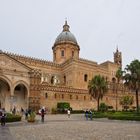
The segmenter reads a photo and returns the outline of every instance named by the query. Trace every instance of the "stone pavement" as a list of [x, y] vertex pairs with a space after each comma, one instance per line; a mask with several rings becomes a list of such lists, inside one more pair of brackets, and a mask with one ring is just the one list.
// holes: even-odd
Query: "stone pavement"
[[37, 121], [34, 123], [27, 123], [24, 119], [22, 122], [16, 123], [12, 123], [6, 124], [6, 127], [0, 127], [0, 140], [140, 140], [140, 122], [130, 121], [121, 121], [102, 119], [95, 119], [91, 122], [90, 120], [86, 121], [83, 114], [75, 114], [68, 118], [67, 115], [47, 115], [44, 123], [41, 122], [39, 116], [37, 117]]
[[14, 140], [10, 132], [8, 127], [6, 126], [0, 126], [0, 140]]

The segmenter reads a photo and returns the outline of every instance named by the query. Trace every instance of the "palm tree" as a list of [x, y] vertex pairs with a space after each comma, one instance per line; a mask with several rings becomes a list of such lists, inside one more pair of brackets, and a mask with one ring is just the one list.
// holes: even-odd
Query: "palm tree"
[[128, 64], [125, 69], [126, 70], [125, 79], [125, 84], [130, 88], [135, 91], [136, 98], [136, 102], [137, 114], [139, 111], [139, 104], [138, 93], [140, 89], [140, 62], [139, 60], [135, 60], [131, 62], [129, 66]]
[[116, 88], [116, 112], [118, 109], [118, 89], [120, 82], [122, 80], [123, 74], [123, 72], [120, 67], [116, 72], [116, 75], [115, 75], [117, 79]]
[[97, 101], [97, 109], [99, 112], [99, 107], [100, 99], [102, 99], [104, 95], [107, 91], [107, 83], [104, 77], [99, 75], [96, 75], [90, 82], [89, 80], [88, 87], [89, 93], [91, 96], [92, 97], [96, 99]]

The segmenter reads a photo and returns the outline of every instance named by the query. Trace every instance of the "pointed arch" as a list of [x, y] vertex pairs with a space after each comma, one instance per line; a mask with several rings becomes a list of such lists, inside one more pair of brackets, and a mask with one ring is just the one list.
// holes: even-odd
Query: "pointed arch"
[[4, 76], [0, 76], [0, 79], [8, 83], [10, 90], [12, 86], [12, 84], [11, 80], [7, 77], [3, 75]]
[[27, 91], [27, 94], [29, 98], [29, 86], [25, 81], [21, 80], [16, 82], [15, 82], [13, 86], [13, 89], [15, 89], [17, 85], [22, 84], [26, 87]]

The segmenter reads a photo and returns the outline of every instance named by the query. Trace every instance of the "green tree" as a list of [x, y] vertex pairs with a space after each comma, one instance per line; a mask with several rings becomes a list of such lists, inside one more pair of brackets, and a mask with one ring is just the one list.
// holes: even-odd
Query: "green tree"
[[88, 87], [89, 93], [95, 100], [96, 98], [97, 104], [97, 110], [99, 111], [100, 98], [101, 99], [102, 99], [104, 95], [107, 91], [107, 83], [104, 77], [99, 75], [96, 75], [90, 82], [89, 80]]
[[129, 106], [133, 104], [134, 100], [133, 101], [133, 96], [123, 96], [120, 100], [120, 106], [121, 104], [126, 111], [129, 107]]
[[135, 91], [136, 98], [136, 102], [137, 114], [139, 111], [139, 104], [138, 93], [140, 89], [140, 62], [139, 60], [135, 60], [131, 62], [129, 66], [128, 64], [125, 69], [126, 71], [124, 78], [125, 78], [125, 85], [126, 85], [131, 89]]
[[117, 83], [115, 83], [116, 85], [116, 112], [118, 109], [118, 90], [120, 82], [121, 81], [123, 77], [123, 73], [124, 73], [120, 67], [116, 72], [116, 75], [115, 75], [117, 79]]

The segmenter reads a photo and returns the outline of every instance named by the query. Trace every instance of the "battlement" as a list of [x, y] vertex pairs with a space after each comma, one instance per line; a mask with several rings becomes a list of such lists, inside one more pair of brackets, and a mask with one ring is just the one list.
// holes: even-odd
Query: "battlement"
[[46, 60], [33, 57], [26, 56], [22, 55], [9, 52], [5, 52], [1, 50], [0, 53], [6, 53], [4, 54], [8, 55], [13, 58], [19, 61], [26, 63], [26, 62], [31, 63], [37, 63], [45, 65], [55, 66], [59, 67], [60, 65], [61, 64], [57, 64], [51, 61], [48, 61]]

